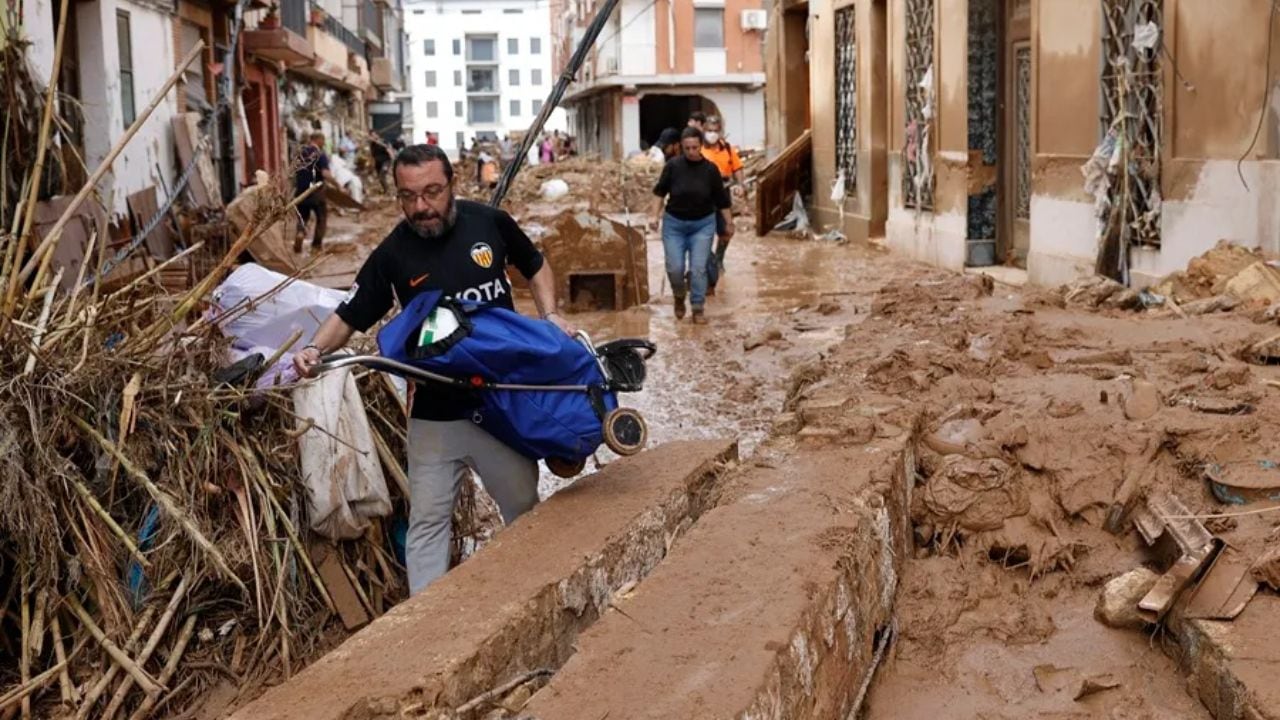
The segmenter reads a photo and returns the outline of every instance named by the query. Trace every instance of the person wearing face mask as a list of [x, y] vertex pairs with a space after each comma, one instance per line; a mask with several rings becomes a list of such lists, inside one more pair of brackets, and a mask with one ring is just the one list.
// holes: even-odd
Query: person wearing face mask
[[[294, 366], [303, 377], [313, 376], [322, 356], [344, 347], [355, 331], [365, 332], [379, 322], [397, 303], [403, 308], [418, 294], [433, 289], [458, 299], [514, 309], [506, 267], [512, 265], [527, 279], [540, 316], [571, 335], [577, 332], [556, 310], [553, 270], [509, 214], [486, 205], [456, 198], [452, 164], [439, 146], [413, 145], [398, 153], [392, 168], [398, 199], [405, 217], [367, 258], [346, 298], [323, 323], [309, 344], [294, 356]], [[411, 513], [405, 549], [410, 589], [415, 594], [448, 570], [452, 509], [467, 469], [473, 469], [497, 504], [507, 524], [537, 503], [538, 465], [493, 437], [470, 420], [479, 401], [472, 392], [439, 385], [415, 387], [407, 439]]]
[[[736, 149], [722, 135], [723, 124], [719, 116], [711, 116], [706, 119], [705, 144], [703, 155], [717, 167], [725, 184], [735, 194], [740, 194], [744, 188], [743, 164]], [[726, 222], [732, 224], [731, 214], [728, 219], [718, 215], [716, 246], [708, 265], [708, 294], [713, 296], [724, 266], [724, 260], [732, 233], [726, 235]]]

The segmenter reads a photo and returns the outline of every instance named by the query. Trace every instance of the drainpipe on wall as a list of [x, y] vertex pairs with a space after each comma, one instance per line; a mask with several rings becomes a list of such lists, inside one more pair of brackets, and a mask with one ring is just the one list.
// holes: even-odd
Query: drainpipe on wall
[[240, 108], [239, 99], [235, 91], [235, 70], [238, 57], [238, 41], [242, 26], [244, 8], [248, 0], [235, 3], [229, 44], [223, 65], [222, 92], [217, 111], [221, 118], [215, 118], [215, 122], [221, 122], [225, 129], [224, 136], [227, 140], [221, 147], [222, 190], [224, 201], [230, 201], [238, 194], [239, 188], [237, 168], [238, 164], [237, 115]]

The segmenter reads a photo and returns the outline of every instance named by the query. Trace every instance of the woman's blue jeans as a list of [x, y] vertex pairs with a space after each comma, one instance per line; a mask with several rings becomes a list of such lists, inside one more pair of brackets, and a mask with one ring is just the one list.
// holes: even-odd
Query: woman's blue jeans
[[[704, 306], [708, 284], [707, 269], [716, 227], [714, 214], [695, 220], [682, 220], [667, 213], [663, 217], [662, 232], [666, 271], [675, 296], [682, 297], [688, 292], [691, 306], [698, 309]], [[687, 269], [690, 275], [690, 288], [685, 288], [685, 273]]]

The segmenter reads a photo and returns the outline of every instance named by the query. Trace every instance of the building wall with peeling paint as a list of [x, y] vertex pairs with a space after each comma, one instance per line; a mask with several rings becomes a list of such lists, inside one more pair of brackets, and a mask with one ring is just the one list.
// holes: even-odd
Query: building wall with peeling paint
[[[79, 106], [84, 118], [84, 160], [90, 172], [97, 167], [128, 127], [123, 116], [120, 49], [117, 31], [117, 11], [127, 12], [133, 48], [133, 104], [139, 117], [177, 65], [172, 46], [171, 14], [155, 3], [124, 0], [100, 0], [88, 3], [75, 3], [69, 10], [77, 13], [76, 20], [80, 93]], [[110, 196], [110, 209], [117, 214], [126, 213], [128, 195], [158, 183], [157, 172], [170, 187], [177, 173], [170, 121], [177, 111], [176, 90], [171, 90], [114, 162], [111, 172], [98, 187], [105, 203]], [[25, 4], [24, 31], [33, 44], [29, 58], [33, 72], [42, 86], [48, 81], [55, 56], [54, 5], [47, 0]]]
[[[935, 101], [930, 152], [934, 167], [935, 201], [930, 211], [904, 207], [902, 185], [905, 133], [906, 3], [886, 0], [812, 0], [808, 3], [809, 109], [813, 139], [814, 194], [810, 206], [819, 231], [836, 227], [853, 239], [883, 235], [890, 246], [914, 258], [961, 270], [967, 261], [968, 203], [975, 177], [984, 171], [969, 147], [969, 0], [934, 0], [933, 86]], [[1134, 246], [1129, 255], [1132, 284], [1142, 286], [1182, 266], [1223, 239], [1280, 253], [1280, 210], [1274, 200], [1280, 187], [1280, 51], [1273, 48], [1271, 69], [1266, 67], [1267, 46], [1280, 36], [1266, 0], [1234, 0], [1228, 3], [1164, 0], [1162, 106], [1159, 247]], [[1005, 12], [1030, 12], [1030, 240], [1025, 265], [1031, 282], [1054, 285], [1093, 272], [1098, 250], [1094, 200], [1085, 190], [1081, 169], [1101, 140], [1102, 12], [1096, 0], [1009, 0]], [[857, 22], [857, 174], [842, 200], [830, 197], [836, 171], [836, 78], [835, 12], [852, 6]], [[783, 136], [789, 121], [773, 82], [788, 71], [782, 53], [796, 54], [795, 44], [778, 39], [766, 45], [771, 101], [766, 122], [772, 137]], [[1267, 84], [1273, 85], [1269, 107], [1262, 100]]]

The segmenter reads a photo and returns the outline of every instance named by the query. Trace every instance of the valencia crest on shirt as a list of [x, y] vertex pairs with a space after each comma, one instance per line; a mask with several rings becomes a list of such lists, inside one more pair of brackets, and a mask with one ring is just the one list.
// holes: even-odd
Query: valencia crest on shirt
[[481, 267], [487, 269], [491, 267], [494, 261], [494, 254], [492, 248], [486, 243], [477, 243], [471, 248], [470, 255], [473, 261]]

